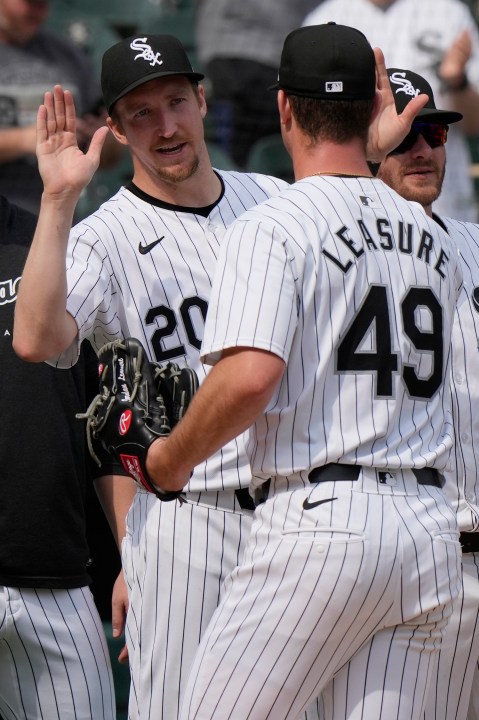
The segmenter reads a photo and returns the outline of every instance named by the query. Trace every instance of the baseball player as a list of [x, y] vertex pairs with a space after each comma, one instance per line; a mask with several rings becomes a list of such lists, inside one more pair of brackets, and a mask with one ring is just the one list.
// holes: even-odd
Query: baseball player
[[296, 718], [319, 692], [328, 693], [333, 679], [346, 688], [333, 717], [417, 720], [423, 715], [426, 691], [443, 631], [460, 588], [460, 547], [455, 516], [443, 492], [441, 471], [447, 464], [453, 432], [446, 382], [454, 307], [461, 287], [461, 271], [449, 238], [418, 206], [407, 202], [369, 172], [365, 151], [368, 128], [377, 110], [374, 53], [365, 37], [355, 29], [333, 23], [294, 30], [285, 40], [278, 77], [278, 103], [284, 140], [293, 160], [297, 181], [277, 196], [246, 212], [230, 228], [220, 251], [201, 352], [205, 361], [215, 364], [183, 418], [168, 438], [156, 440], [149, 448], [146, 466], [151, 479], [162, 491], [178, 491], [197, 462], [234, 435], [252, 425], [248, 445], [255, 489], [269, 482], [269, 497], [257, 508], [243, 562], [227, 578], [221, 601], [201, 642], [186, 691], [180, 717], [201, 720]]
[[476, 378], [479, 373], [479, 359], [476, 339], [479, 334], [479, 290], [477, 286], [479, 274], [479, 226], [435, 215], [432, 205], [440, 194], [446, 159], [445, 144], [448, 125], [461, 119], [460, 114], [436, 109], [432, 90], [424, 78], [410, 71], [395, 68], [388, 71], [398, 110], [402, 110], [414, 93], [420, 92], [429, 94], [430, 101], [419, 114], [411, 133], [399, 147], [379, 165], [378, 176], [403, 196], [421, 204], [427, 213], [447, 231], [459, 251], [464, 279], [464, 285], [459, 298], [452, 334], [451, 384], [455, 442], [453, 455], [444, 473], [446, 479], [445, 490], [456, 512], [461, 533], [463, 580], [462, 594], [454, 609], [443, 640], [425, 714], [425, 720], [471, 720], [479, 717], [479, 692], [477, 670], [479, 655], [479, 500], [479, 476], [477, 462], [479, 451], [479, 425], [473, 411], [479, 399]]
[[[103, 59], [102, 86], [110, 117], [108, 124], [116, 139], [131, 150], [134, 172], [131, 182], [68, 234], [75, 203], [95, 169], [106, 128], [98, 132], [87, 155], [79, 151], [73, 134], [75, 119], [71, 95], [58, 87], [46, 99], [38, 118], [38, 158], [45, 187], [39, 224], [23, 277], [18, 312], [33, 318], [32, 334], [16, 335], [15, 346], [25, 355], [24, 341], [38, 334], [39, 344], [27, 359], [42, 360], [63, 354], [54, 362], [66, 368], [76, 361], [79, 342], [88, 337], [97, 350], [107, 341], [130, 336], [138, 338], [155, 361], [191, 365], [202, 381], [207, 371], [198, 359], [215, 264], [226, 227], [249, 207], [277, 193], [286, 184], [269, 177], [213, 170], [208, 157], [203, 126], [206, 107], [201, 74], [194, 71], [179, 41], [168, 35], [144, 35], [130, 37], [109, 48]], [[139, 488], [134, 497], [122, 546], [123, 571], [129, 591], [126, 637], [131, 674], [129, 718], [174, 720], [178, 715], [179, 701], [200, 637], [216, 607], [223, 578], [239, 563], [251, 523], [253, 503], [248, 491], [250, 469], [241, 437], [233, 440], [197, 468], [188, 485], [185, 503], [163, 503]], [[112, 622], [120, 630], [123, 622], [116, 609]], [[118, 479], [116, 492], [127, 492]]]
[[0, 455], [2, 495], [0, 517], [0, 716], [5, 720], [116, 720], [113, 678], [107, 645], [98, 611], [89, 587], [91, 559], [86, 537], [85, 522], [87, 483], [92, 481], [86, 467], [84, 434], [74, 414], [84, 410], [89, 401], [87, 379], [92, 372], [96, 384], [96, 364], [92, 348], [83, 347], [78, 364], [66, 373], [45, 365], [31, 365], [18, 358], [12, 347], [13, 322], [17, 293], [26, 256], [35, 230], [36, 216], [14, 205], [0, 195], [0, 393], [2, 401], [2, 429], [0, 435]]
[[467, 139], [479, 134], [479, 35], [471, 4], [462, 0], [423, 0], [419, 3], [414, 0], [324, 0], [304, 19], [304, 24], [316, 24], [331, 21], [350, 24], [362, 31], [373, 45], [378, 44], [384, 52], [388, 66], [410, 68], [426, 77], [442, 106], [464, 113], [464, 122], [451, 128], [448, 143], [449, 161], [442, 194], [437, 206], [438, 212], [472, 222], [478, 220], [473, 180], [468, 173], [471, 157]]

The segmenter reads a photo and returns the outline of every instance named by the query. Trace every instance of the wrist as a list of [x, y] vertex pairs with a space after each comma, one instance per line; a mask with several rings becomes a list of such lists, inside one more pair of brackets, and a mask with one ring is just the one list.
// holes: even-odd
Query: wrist
[[147, 453], [145, 465], [150, 481], [158, 493], [165, 495], [181, 492], [191, 476], [191, 470], [182, 467], [178, 461], [178, 456], [171, 457], [170, 446], [168, 438], [159, 438], [150, 445]]
[[444, 93], [452, 93], [452, 94], [466, 90], [469, 86], [469, 80], [467, 75], [464, 71], [459, 77], [453, 78], [440, 78], [441, 82], [441, 91]]
[[44, 189], [41, 198], [41, 205], [45, 208], [53, 208], [56, 213], [59, 210], [64, 213], [70, 212], [73, 213], [81, 196], [81, 190], [74, 188], [64, 188], [59, 191], [51, 191], [45, 188]]

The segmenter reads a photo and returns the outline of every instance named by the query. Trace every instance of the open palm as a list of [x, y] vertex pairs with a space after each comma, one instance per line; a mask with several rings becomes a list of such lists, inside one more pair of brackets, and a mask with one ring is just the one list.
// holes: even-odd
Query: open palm
[[397, 147], [408, 133], [416, 115], [428, 101], [428, 95], [421, 94], [412, 99], [406, 106], [401, 114], [397, 114], [394, 98], [389, 81], [383, 54], [379, 48], [375, 48], [374, 52], [376, 60], [377, 90], [379, 97], [379, 108], [369, 129], [367, 152], [368, 160], [375, 162], [381, 162], [387, 154]]
[[94, 133], [88, 151], [84, 153], [78, 146], [76, 134], [76, 116], [73, 98], [71, 92], [64, 90], [60, 85], [56, 85], [52, 92], [45, 93], [44, 104], [39, 107], [37, 118], [37, 140], [36, 151], [39, 169], [44, 185], [44, 190], [50, 194], [62, 194], [74, 191], [79, 193], [89, 183], [98, 167], [103, 144], [109, 131], [106, 126], [100, 128]]

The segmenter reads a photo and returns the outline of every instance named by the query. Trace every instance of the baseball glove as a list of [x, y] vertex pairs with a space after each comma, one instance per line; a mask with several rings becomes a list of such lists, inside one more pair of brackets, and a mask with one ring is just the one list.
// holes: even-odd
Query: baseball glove
[[179, 499], [182, 492], [162, 492], [149, 478], [146, 468], [147, 451], [152, 442], [159, 437], [167, 436], [184, 414], [198, 386], [197, 374], [190, 368], [181, 368], [173, 363], [162, 365], [149, 362], [142, 344], [134, 338], [114, 341], [103, 346], [99, 353], [99, 393], [92, 402], [86, 412], [77, 416], [86, 420], [87, 443], [90, 453], [97, 464], [102, 465], [95, 448], [98, 442], [126, 471], [137, 483], [164, 501]]

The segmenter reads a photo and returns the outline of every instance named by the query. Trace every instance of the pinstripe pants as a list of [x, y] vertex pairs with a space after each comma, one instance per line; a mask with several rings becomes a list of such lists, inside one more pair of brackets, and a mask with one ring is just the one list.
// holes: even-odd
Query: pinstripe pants
[[177, 720], [180, 698], [200, 639], [218, 603], [221, 587], [225, 577], [238, 563], [242, 556], [253, 516], [234, 509], [234, 490], [210, 494], [223, 505], [218, 506], [188, 502], [181, 506], [176, 502], [160, 502], [153, 494], [139, 490], [127, 515], [127, 532], [122, 545], [122, 564], [128, 587], [129, 603], [126, 626], [126, 637], [129, 655], [131, 681], [128, 716], [130, 720]]
[[[463, 585], [461, 594], [454, 605], [453, 612], [447, 626], [436, 665], [426, 708], [425, 720], [475, 720], [479, 720], [479, 677], [477, 672], [479, 657], [479, 553], [464, 553], [462, 557], [463, 569]], [[471, 706], [468, 714], [469, 702]]]
[[4, 720], [113, 720], [116, 716], [113, 681], [108, 649], [101, 622], [89, 587], [68, 590], [17, 588], [0, 586], [0, 713]]
[[[374, 469], [363, 469], [357, 482], [329, 482], [276, 495], [257, 509], [243, 563], [227, 579], [221, 601], [203, 638], [190, 675], [180, 717], [185, 720], [295, 720], [314, 698], [323, 692], [326, 719], [421, 720], [427, 688], [443, 632], [460, 588], [460, 547], [455, 516], [439, 487], [419, 486], [411, 472], [396, 472], [398, 487], [379, 485]], [[341, 696], [341, 706], [332, 707], [331, 700]], [[342, 690], [339, 694], [331, 692], [333, 682]]]

